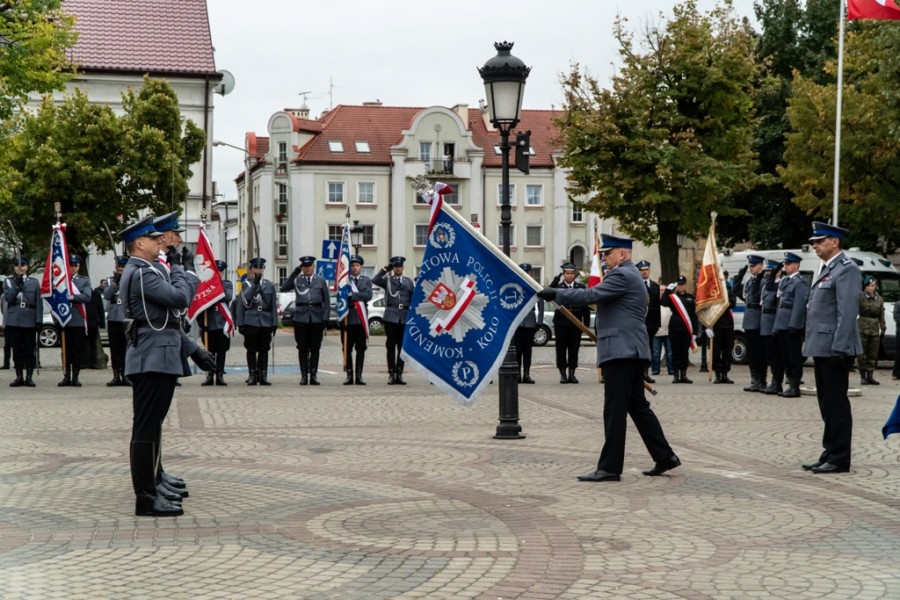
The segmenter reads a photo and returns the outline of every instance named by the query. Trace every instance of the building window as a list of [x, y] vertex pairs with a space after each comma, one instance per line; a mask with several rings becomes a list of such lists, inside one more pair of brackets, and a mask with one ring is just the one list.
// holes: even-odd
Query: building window
[[543, 206], [543, 186], [538, 184], [528, 184], [526, 187], [526, 194], [525, 205], [530, 207]]
[[341, 225], [328, 225], [328, 231], [327, 238], [328, 240], [340, 242], [342, 238], [343, 226]]
[[277, 256], [280, 258], [285, 258], [288, 254], [288, 229], [286, 224], [277, 224]]
[[277, 215], [284, 217], [288, 215], [288, 185], [279, 183], [277, 186]]
[[532, 269], [531, 274], [532, 278], [539, 283], [543, 282], [542, 281], [542, 271], [543, 271], [542, 267], [532, 265]]
[[[288, 275], [287, 271], [287, 267], [279, 266], [276, 270], [276, 280], [279, 287], [286, 281]], [[283, 309], [287, 307], [281, 307]]]
[[362, 246], [375, 246], [375, 225], [360, 225], [363, 229]]
[[329, 150], [332, 152], [343, 152], [343, 145], [341, 141], [329, 141], [328, 144]]
[[278, 142], [278, 155], [277, 162], [280, 164], [285, 164], [287, 161], [287, 142]]
[[341, 204], [345, 202], [344, 193], [344, 182], [327, 182], [327, 202], [331, 204]]
[[[510, 224], [510, 248], [514, 248], [516, 245], [516, 233], [515, 235], [516, 228], [515, 224]], [[502, 224], [498, 224], [497, 235], [497, 244], [499, 248], [503, 248], [503, 229]]]
[[375, 193], [375, 182], [357, 182], [357, 204], [373, 204], [376, 202]]
[[453, 205], [460, 205], [459, 194], [459, 184], [454, 184], [449, 186], [451, 191], [446, 192], [443, 196], [443, 200], [447, 203]]
[[419, 142], [419, 154], [420, 160], [427, 162], [431, 160], [431, 156], [432, 142]]
[[415, 224], [415, 234], [414, 245], [418, 247], [423, 247], [427, 244], [428, 232], [428, 224]]
[[584, 213], [582, 205], [580, 202], [572, 202], [571, 222], [576, 223], [584, 223]]
[[528, 247], [543, 247], [543, 225], [528, 225], [526, 228], [526, 236], [525, 245]]
[[[515, 184], [510, 183], [509, 186], [510, 202], [510, 206], [516, 206]], [[500, 206], [502, 205], [503, 193], [503, 186], [501, 182], [497, 187], [497, 205]]]
[[369, 144], [367, 141], [356, 141], [355, 143], [356, 151], [359, 153], [369, 153], [371, 152]]

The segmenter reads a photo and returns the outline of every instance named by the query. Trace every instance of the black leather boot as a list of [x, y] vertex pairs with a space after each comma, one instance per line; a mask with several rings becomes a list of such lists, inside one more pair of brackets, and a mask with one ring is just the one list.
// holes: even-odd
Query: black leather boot
[[106, 383], [106, 387], [113, 387], [121, 385], [121, 381], [120, 372], [118, 368], [114, 367], [112, 368], [113, 374], [113, 379]]
[[211, 370], [206, 372], [206, 377], [205, 381], [201, 383], [201, 386], [212, 386], [215, 384], [214, 379], [214, 374]]
[[10, 387], [21, 387], [25, 385], [25, 382], [23, 376], [22, 367], [15, 367], [16, 375], [16, 379], [10, 383]]
[[680, 371], [681, 379], [681, 383], [687, 384], [691, 384], [694, 382], [688, 378], [686, 374], [686, 369], [681, 369]]
[[763, 393], [770, 395], [776, 395], [783, 391], [783, 376], [781, 377], [773, 376], [771, 383], [763, 390]]
[[358, 352], [356, 357], [355, 380], [355, 385], [366, 385], [366, 382], [362, 379], [362, 375], [364, 367], [365, 357], [365, 352]]
[[305, 386], [309, 385], [309, 377], [308, 372], [305, 368], [301, 368], [301, 379], [298, 385]]
[[257, 385], [258, 382], [257, 377], [257, 373], [254, 369], [253, 371], [249, 371], [249, 376], [246, 383], [249, 386]]
[[734, 381], [732, 380], [728, 377], [728, 371], [724, 371], [721, 373], [722, 379], [721, 383], [726, 384], [734, 384]]
[[346, 377], [342, 385], [353, 385], [353, 360], [352, 355], [348, 352], [346, 365], [345, 367]]
[[569, 368], [568, 370], [567, 383], [572, 384], [578, 384], [579, 382], [577, 378], [575, 376], [575, 368]]
[[396, 384], [401, 385], [408, 385], [403, 378], [403, 373], [405, 365], [403, 361], [399, 361], [398, 365], [396, 369]]
[[560, 379], [559, 383], [564, 384], [568, 383], [568, 379], [566, 371], [566, 369], [560, 367], [559, 371], [560, 375]]
[[867, 371], [867, 378], [868, 384], [873, 385], [881, 385], [879, 384], [881, 383], [874, 379], [874, 371], [870, 370], [871, 371]]
[[267, 378], [268, 374], [267, 372], [268, 358], [268, 354], [260, 354], [258, 361], [258, 384], [264, 386], [270, 386], [271, 384]]
[[311, 350], [309, 357], [309, 370], [310, 378], [309, 385], [320, 385], [317, 375], [319, 359], [319, 350]]
[[224, 371], [220, 371], [215, 374], [215, 385], [218, 386], [225, 386], [229, 385], [224, 381]]
[[73, 366], [71, 384], [74, 387], [81, 387], [82, 385], [79, 380], [80, 368], [74, 368]]
[[37, 387], [33, 379], [33, 375], [34, 369], [29, 367], [26, 371], [25, 385], [28, 387]]
[[72, 385], [71, 376], [71, 366], [67, 364], [63, 380], [58, 383], [58, 387], [67, 387]]
[[528, 384], [534, 384], [535, 380], [530, 376], [530, 366], [523, 366], [523, 374], [522, 378], [521, 383]]
[[395, 385], [396, 383], [396, 374], [395, 369], [389, 369], [389, 376], [388, 385]]
[[787, 377], [787, 387], [783, 391], [778, 394], [778, 396], [786, 398], [791, 398], [800, 397], [801, 393], [799, 389], [799, 378], [795, 378]]
[[722, 374], [720, 371], [716, 371], [715, 374], [715, 380], [712, 382], [715, 384], [719, 384], [723, 383], [722, 380]]
[[183, 514], [183, 510], [180, 505], [171, 503], [160, 496], [157, 490], [156, 459], [155, 446], [153, 442], [132, 442], [130, 460], [133, 485], [136, 496], [135, 516], [158, 516], [163, 517], [178, 516]]

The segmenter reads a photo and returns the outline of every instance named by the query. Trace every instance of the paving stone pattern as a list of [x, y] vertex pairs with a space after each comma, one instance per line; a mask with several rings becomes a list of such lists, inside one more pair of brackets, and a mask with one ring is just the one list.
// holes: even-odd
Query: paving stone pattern
[[[731, 373], [738, 385], [712, 385], [693, 368], [694, 385], [674, 385], [662, 375], [653, 405], [684, 465], [667, 476], [651, 478], [640, 473], [652, 463], [631, 424], [622, 482], [591, 484], [574, 479], [595, 466], [602, 440], [602, 389], [588, 364], [594, 349], [584, 348], [578, 385], [558, 385], [552, 347], [536, 350], [535, 385], [520, 386], [520, 414], [526, 440], [492, 440], [498, 412], [495, 386], [472, 408], [462, 407], [411, 373], [408, 386], [387, 386], [379, 337], [371, 346], [366, 386], [343, 386], [336, 337], [328, 336], [322, 386], [299, 388], [297, 374], [275, 372], [272, 387], [246, 387], [240, 373], [228, 374], [229, 387], [200, 387], [201, 376], [184, 379], [165, 425], [164, 464], [186, 479], [190, 490], [183, 518], [136, 518], [127, 461], [131, 413], [130, 394], [106, 385], [110, 371], [83, 371], [83, 388], [58, 388], [59, 368], [44, 368], [35, 389], [6, 389], [11, 371], [0, 375], [0, 599], [419, 599], [722, 599], [729, 598], [846, 599], [900, 598], [900, 435], [883, 441], [879, 431], [900, 389], [882, 369], [882, 384], [854, 399], [854, 461], [851, 474], [816, 476], [800, 470], [801, 463], [817, 458], [822, 427], [815, 398], [784, 399], [739, 391], [749, 378], [745, 366]], [[240, 361], [239, 343], [230, 358]], [[291, 351], [279, 348], [284, 362]]]

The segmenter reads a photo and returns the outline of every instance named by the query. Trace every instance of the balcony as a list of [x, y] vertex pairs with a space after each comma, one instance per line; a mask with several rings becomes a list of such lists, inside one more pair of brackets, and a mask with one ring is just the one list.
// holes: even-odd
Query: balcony
[[454, 175], [454, 159], [450, 158], [444, 159], [436, 158], [426, 162], [426, 174], [433, 175]]

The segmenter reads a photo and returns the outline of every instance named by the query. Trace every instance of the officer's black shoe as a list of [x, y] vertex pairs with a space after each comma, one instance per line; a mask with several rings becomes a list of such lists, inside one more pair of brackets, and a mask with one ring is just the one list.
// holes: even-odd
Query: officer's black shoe
[[171, 475], [165, 471], [160, 471], [160, 479], [167, 485], [177, 491], [186, 489], [186, 485], [183, 479], [175, 475]]
[[246, 382], [248, 386], [257, 385], [257, 375], [256, 371], [249, 371], [249, 376]]
[[849, 472], [849, 466], [840, 466], [832, 463], [826, 462], [809, 470], [813, 473], [820, 474], [842, 473]]
[[353, 373], [351, 370], [347, 370], [346, 373], [346, 377], [343, 383], [343, 385], [353, 385], [354, 382], [353, 377]]
[[224, 373], [222, 372], [217, 372], [215, 375], [215, 385], [218, 386], [225, 386], [229, 385], [224, 381]]
[[722, 376], [721, 372], [717, 371], [716, 372], [715, 380], [712, 382], [715, 384], [721, 384], [722, 382]]
[[176, 380], [175, 385], [175, 387], [181, 387], [182, 385], [180, 381]]
[[315, 371], [310, 373], [309, 385], [320, 385], [320, 383], [317, 378], [317, 371], [316, 373]]
[[688, 378], [686, 374], [686, 371], [687, 370], [683, 369], [680, 371], [681, 375], [681, 383], [690, 384], [694, 382]]
[[28, 387], [36, 387], [35, 383], [33, 380], [33, 369], [28, 368], [26, 372], [25, 385]]
[[568, 383], [568, 379], [567, 374], [565, 369], [559, 369], [560, 375], [560, 384], [564, 384]]
[[396, 372], [394, 369], [390, 369], [389, 372], [389, 376], [388, 385], [395, 385], [396, 383]]
[[148, 516], [171, 517], [183, 515], [184, 512], [180, 505], [172, 503], [162, 498], [157, 494], [151, 494], [147, 492], [139, 492], [136, 497], [136, 505], [135, 512], [136, 516]]
[[304, 372], [302, 375], [299, 385], [304, 386], [310, 385], [309, 384], [309, 378], [308, 374]]
[[123, 375], [122, 376], [122, 381], [121, 385], [124, 386], [128, 387], [132, 387], [133, 385], [131, 381], [127, 376]]
[[735, 382], [729, 378], [727, 372], [722, 372], [722, 379], [721, 383], [726, 384], [734, 384]]
[[824, 464], [825, 461], [819, 459], [814, 462], [801, 465], [802, 469], [808, 471], [819, 467]]
[[655, 464], [653, 468], [643, 471], [643, 474], [649, 476], [658, 476], [681, 465], [681, 462], [677, 455], [673, 455], [670, 459]]
[[656, 380], [650, 376], [649, 372], [645, 372], [643, 378], [647, 383], [652, 383], [650, 384], [656, 383]]
[[611, 473], [598, 469], [593, 472], [578, 476], [577, 477], [578, 481], [591, 482], [616, 481], [620, 481], [621, 477], [619, 474]]
[[874, 379], [873, 374], [874, 376], [874, 371], [867, 371], [867, 378], [868, 384], [873, 385], [881, 385], [879, 384], [881, 383]]
[[268, 381], [267, 376], [267, 371], [261, 371], [259, 374], [258, 380], [258, 384], [262, 386], [272, 386], [271, 382]]
[[567, 382], [570, 384], [578, 384], [579, 382], [577, 378], [575, 376], [575, 369], [571, 367], [568, 371]]
[[58, 387], [67, 387], [72, 385], [70, 377], [67, 373], [64, 377], [64, 379], [58, 383]]
[[182, 496], [171, 491], [162, 483], [161, 483], [156, 486], [157, 491], [157, 495], [167, 501], [180, 504]]
[[169, 484], [164, 481], [160, 481], [158, 484], [157, 489], [164, 488], [169, 494], [173, 494], [177, 496], [177, 501], [181, 502], [181, 499], [189, 497], [189, 493], [186, 487], [175, 487]]
[[530, 376], [530, 372], [527, 368], [524, 372], [521, 382], [521, 383], [528, 384], [534, 384], [535, 380]]
[[407, 383], [403, 380], [402, 376], [403, 372], [403, 366], [401, 366], [397, 368], [396, 373], [396, 384], [401, 385], [407, 385]]
[[22, 368], [16, 368], [16, 379], [10, 383], [10, 387], [21, 387], [25, 385], [23, 377]]
[[775, 395], [779, 393], [779, 392], [783, 392], [782, 384], [777, 381], [778, 380], [773, 379], [769, 386], [762, 390], [762, 393], [769, 395]]
[[107, 382], [106, 386], [110, 387], [121, 386], [121, 380], [118, 368], [113, 368], [113, 379]]
[[206, 378], [204, 382], [200, 384], [202, 385], [200, 386], [210, 386], [214, 385], [214, 375], [212, 371], [208, 371], [206, 374]]
[[366, 383], [362, 378], [362, 370], [357, 370], [355, 376], [355, 385], [366, 385]]

